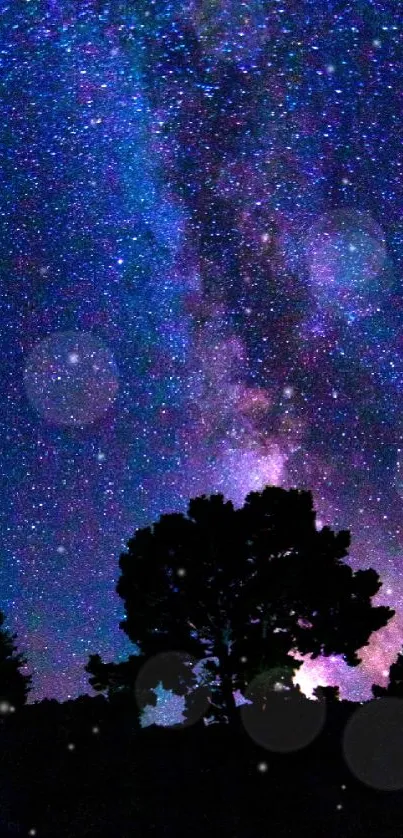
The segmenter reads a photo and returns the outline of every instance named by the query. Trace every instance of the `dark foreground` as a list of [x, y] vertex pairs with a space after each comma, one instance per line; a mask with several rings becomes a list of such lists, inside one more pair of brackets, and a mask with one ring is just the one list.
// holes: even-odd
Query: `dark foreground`
[[128, 838], [151, 836], [170, 836], [192, 838], [211, 838], [215, 835], [248, 838], [291, 836], [362, 838], [398, 838], [403, 835], [403, 791], [375, 791], [357, 779], [349, 769], [343, 756], [342, 731], [357, 706], [343, 701], [327, 707], [326, 724], [312, 744], [291, 754], [275, 754], [255, 744], [242, 727], [236, 734], [226, 725], [196, 725], [182, 730], [153, 727], [140, 729], [132, 713], [113, 707], [101, 696], [59, 704], [50, 700], [27, 707], [2, 719], [0, 726], [0, 838], [35, 835], [39, 838]]

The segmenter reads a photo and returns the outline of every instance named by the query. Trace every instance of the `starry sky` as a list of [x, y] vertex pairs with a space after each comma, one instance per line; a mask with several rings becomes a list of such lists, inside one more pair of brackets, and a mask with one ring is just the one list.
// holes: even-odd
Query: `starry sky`
[[318, 524], [352, 531], [349, 561], [354, 569], [375, 567], [384, 584], [374, 603], [396, 607], [396, 617], [370, 641], [359, 669], [350, 669], [337, 658], [304, 663], [297, 680], [308, 693], [317, 683], [339, 683], [342, 697], [365, 701], [374, 682], [383, 683], [403, 638], [403, 536], [401, 515], [403, 494], [401, 221], [402, 187], [399, 6], [394, 0], [249, 0], [0, 0], [1, 165], [0, 169], [1, 263], [0, 332], [2, 366], [0, 604], [34, 675], [30, 701], [48, 696], [64, 700], [90, 690], [83, 666], [98, 651], [105, 660], [124, 660], [134, 649], [118, 626], [124, 606], [115, 592], [119, 554], [136, 528], [152, 523], [163, 512], [186, 511], [189, 497], [220, 492], [241, 506], [246, 494], [267, 484], [312, 489]]

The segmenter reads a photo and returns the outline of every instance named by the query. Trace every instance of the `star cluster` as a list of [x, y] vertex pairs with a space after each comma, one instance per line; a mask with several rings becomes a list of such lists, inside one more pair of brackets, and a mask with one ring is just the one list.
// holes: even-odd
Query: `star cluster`
[[1, 0], [1, 143], [3, 164], [0, 171], [2, 408], [0, 444], [2, 541], [0, 603], [35, 675], [31, 700], [47, 696], [62, 700], [90, 689], [83, 668], [90, 654], [99, 652], [105, 660], [119, 660], [134, 651], [117, 627], [123, 610], [115, 591], [119, 554], [134, 530], [168, 511], [185, 511], [190, 496], [222, 492], [239, 506], [248, 492], [268, 484], [312, 489], [319, 525], [352, 530], [350, 561], [354, 568], [374, 566], [384, 583], [376, 602], [395, 606], [398, 616], [370, 642], [359, 670], [350, 670], [337, 659], [305, 663], [298, 674], [307, 692], [317, 683], [340, 683], [342, 696], [368, 698], [371, 682], [384, 683], [386, 670], [400, 648], [402, 631], [401, 510], [403, 494], [401, 224], [399, 10], [395, 2], [323, 0], [184, 0]]

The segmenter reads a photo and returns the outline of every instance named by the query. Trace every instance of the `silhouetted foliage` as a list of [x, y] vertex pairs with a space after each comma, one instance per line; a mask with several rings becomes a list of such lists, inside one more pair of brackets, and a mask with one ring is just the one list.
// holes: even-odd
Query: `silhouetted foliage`
[[[122, 708], [132, 709], [139, 720], [139, 707], [135, 697], [135, 687], [139, 672], [144, 664], [144, 657], [130, 655], [127, 661], [116, 663], [103, 663], [99, 654], [89, 655], [89, 660], [84, 670], [90, 674], [89, 683], [97, 692], [106, 693], [108, 700], [113, 704]], [[156, 705], [155, 694], [150, 689], [147, 704]]]
[[339, 686], [327, 685], [325, 686], [319, 685], [313, 690], [313, 694], [320, 699], [324, 699], [328, 702], [340, 701], [340, 690]]
[[25, 704], [29, 693], [32, 676], [23, 674], [20, 669], [27, 664], [27, 660], [21, 653], [17, 653], [17, 649], [15, 642], [17, 635], [12, 635], [3, 627], [5, 619], [3, 612], [0, 612], [0, 703], [17, 709]]
[[202, 685], [198, 686], [198, 680], [185, 656], [178, 655], [162, 656], [156, 671], [153, 667], [146, 667], [144, 656], [129, 656], [128, 660], [117, 664], [113, 663], [103, 663], [101, 658], [98, 654], [91, 655], [85, 669], [92, 677], [88, 681], [95, 691], [105, 692], [110, 703], [116, 706], [130, 710], [134, 709], [139, 719], [139, 712], [147, 706], [157, 706], [157, 698], [155, 689], [160, 683], [165, 691], [173, 690], [177, 696], [185, 696], [185, 718], [193, 718], [201, 702], [205, 704], [208, 693], [208, 687]]
[[385, 688], [376, 684], [372, 685], [372, 693], [375, 698], [386, 697], [403, 697], [403, 649], [398, 655], [395, 661], [391, 665], [389, 671], [389, 679], [388, 684]]
[[301, 664], [292, 654], [296, 651], [312, 657], [339, 655], [352, 667], [361, 663], [356, 651], [367, 644], [372, 633], [385, 625], [396, 612], [385, 606], [372, 607], [371, 600], [382, 585], [374, 569], [354, 571], [340, 560], [349, 554], [350, 532], [344, 531], [335, 534], [328, 526], [317, 532], [311, 492], [267, 486], [263, 491], [249, 493], [242, 509], [236, 509], [220, 495], [191, 499], [187, 514], [164, 514], [154, 525], [136, 531], [119, 563], [121, 571], [116, 590], [124, 601], [126, 616], [120, 626], [146, 659], [159, 653], [177, 650], [192, 656], [198, 661], [209, 658], [213, 702], [232, 722], [237, 720], [233, 691], [239, 688], [243, 693], [250, 682], [260, 674], [276, 668], [296, 671]]

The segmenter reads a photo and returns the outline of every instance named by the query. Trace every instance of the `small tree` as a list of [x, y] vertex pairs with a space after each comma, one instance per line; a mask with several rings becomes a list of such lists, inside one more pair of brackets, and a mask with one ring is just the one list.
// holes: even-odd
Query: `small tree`
[[394, 663], [390, 666], [389, 673], [389, 682], [386, 688], [376, 684], [372, 685], [372, 693], [375, 698], [386, 697], [403, 697], [403, 649], [398, 655]]
[[297, 651], [313, 658], [338, 654], [352, 667], [361, 663], [356, 651], [366, 645], [372, 633], [385, 625], [396, 612], [385, 606], [373, 607], [370, 600], [382, 586], [374, 569], [355, 571], [341, 561], [347, 554], [351, 535], [347, 530], [336, 534], [326, 527], [317, 532], [311, 492], [268, 487], [262, 492], [249, 494], [243, 507], [237, 510], [220, 495], [190, 500], [187, 514], [164, 514], [154, 525], [137, 531], [128, 543], [128, 551], [120, 556], [121, 575], [116, 590], [124, 601], [126, 617], [119, 625], [147, 659], [163, 651], [181, 650], [199, 660], [213, 658], [208, 665], [215, 682], [216, 704], [224, 708], [228, 719], [238, 723], [233, 692], [239, 688], [243, 693], [250, 682], [261, 673], [278, 668], [297, 670], [301, 663], [292, 654]]
[[19, 670], [27, 664], [27, 660], [21, 653], [17, 653], [17, 648], [14, 641], [17, 639], [17, 635], [12, 635], [3, 627], [5, 619], [4, 613], [0, 611], [0, 703], [5, 706], [15, 707], [17, 709], [21, 707], [26, 703], [29, 692], [32, 679], [32, 675], [25, 675]]
[[326, 700], [326, 702], [333, 703], [340, 700], [340, 696], [339, 694], [340, 690], [339, 686], [329, 685], [324, 686], [318, 685], [313, 691], [313, 693], [317, 698]]
[[84, 670], [91, 675], [89, 682], [95, 691], [100, 692], [107, 695], [108, 700], [113, 704], [127, 705], [136, 708], [135, 699], [135, 684], [138, 673], [144, 661], [142, 657], [131, 655], [128, 660], [118, 663], [103, 663], [99, 654], [94, 654], [89, 656], [89, 660]]

